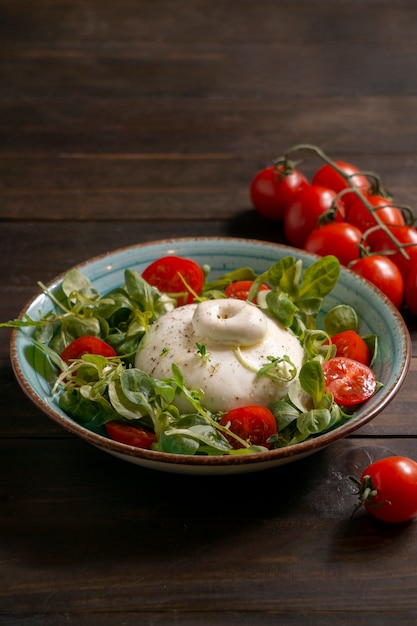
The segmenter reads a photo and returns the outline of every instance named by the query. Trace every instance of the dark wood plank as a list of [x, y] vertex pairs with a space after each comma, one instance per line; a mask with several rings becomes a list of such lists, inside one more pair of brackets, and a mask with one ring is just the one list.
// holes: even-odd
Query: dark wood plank
[[[176, 48], [159, 46], [142, 54], [141, 50], [119, 56], [112, 51], [96, 54], [90, 51], [88, 55], [31, 53], [27, 58], [19, 58], [18, 54], [10, 61], [6, 58], [2, 62], [3, 97], [12, 98], [21, 93], [21, 81], [24, 80], [26, 96], [41, 98], [47, 88], [51, 96], [71, 98], [73, 94], [82, 91], [88, 98], [120, 96], [126, 98], [143, 96], [163, 98], [171, 98], [179, 92], [179, 76], [182, 96], [207, 98], [238, 97], [280, 97], [284, 89], [287, 96], [307, 98], [313, 89], [320, 95], [358, 96], [383, 95], [400, 91], [403, 96], [415, 96], [417, 92], [416, 84], [408, 79], [416, 63], [417, 47], [413, 40], [399, 45], [399, 41], [359, 42], [353, 48], [350, 41], [346, 42], [334, 40], [328, 43], [299, 42], [298, 38], [292, 43], [275, 42], [267, 46], [262, 44], [228, 45], [226, 50], [219, 44], [199, 44], [190, 51], [180, 43]], [[301, 80], [292, 80], [296, 72]]]
[[[251, 208], [248, 189], [253, 174], [298, 142], [318, 144], [332, 156], [378, 173], [400, 202], [414, 205], [417, 132], [415, 111], [417, 103], [415, 22], [417, 7], [413, 0], [283, 0], [177, 1], [119, 0], [2, 0], [0, 14], [0, 320], [12, 318], [37, 291], [36, 280], [47, 281], [76, 264], [115, 248], [176, 236], [238, 236], [283, 242], [282, 227], [260, 219]], [[15, 380], [9, 360], [9, 330], [0, 330], [0, 460], [3, 478], [0, 485], [0, 622], [6, 626], [84, 624], [164, 624], [242, 626], [354, 624], [358, 626], [411, 625], [417, 621], [416, 522], [387, 528], [361, 511], [351, 520], [355, 497], [347, 475], [357, 474], [372, 460], [394, 453], [414, 457], [417, 432], [415, 416], [416, 359], [398, 396], [376, 419], [348, 438], [298, 463], [243, 477], [199, 477], [162, 474], [124, 463], [86, 444], [53, 423], [29, 402]], [[403, 310], [415, 349], [417, 338], [417, 320]], [[317, 163], [306, 157], [302, 166], [310, 177]]]
[[[300, 42], [310, 41], [315, 43], [339, 41], [385, 43], [387, 39], [401, 42], [414, 39], [413, 21], [416, 15], [416, 7], [412, 0], [402, 0], [394, 5], [388, 0], [366, 0], [347, 2], [343, 0], [329, 0], [318, 3], [307, 0], [281, 0], [279, 7], [271, 0], [254, 3], [247, 0], [212, 1], [208, 10], [207, 3], [201, 0], [182, 0], [173, 12], [170, 0], [158, 0], [151, 3], [139, 3], [134, 0], [123, 0], [123, 11], [108, 0], [78, 0], [54, 2], [38, 2], [34, 8], [30, 0], [20, 1], [18, 5], [12, 0], [2, 0], [1, 40], [10, 45], [15, 44], [21, 50], [39, 43], [59, 51], [71, 48], [87, 55], [89, 49], [102, 49], [123, 55], [123, 50], [139, 42], [145, 47], [165, 43], [187, 46], [198, 43], [253, 44], [271, 45], [281, 41], [293, 43], [295, 33]], [[371, 30], [367, 20], [373, 18]]]
[[[0, 265], [0, 290], [4, 296], [0, 300], [0, 319], [4, 321], [16, 316], [29, 299], [38, 293], [37, 281], [47, 282], [76, 264], [81, 263], [101, 254], [121, 248], [146, 242], [176, 237], [225, 236], [265, 239], [270, 232], [270, 224], [258, 219], [253, 211], [242, 213], [238, 220], [221, 221], [176, 221], [170, 220], [126, 223], [118, 221], [104, 222], [60, 222], [62, 223], [27, 221], [23, 223], [15, 222], [4, 222], [0, 227], [0, 243], [4, 260]], [[280, 231], [274, 239], [282, 241], [283, 237]]]
[[[167, 213], [174, 219], [229, 219], [250, 208], [249, 185], [256, 172], [296, 144], [295, 137], [322, 147], [332, 158], [353, 161], [359, 168], [376, 172], [400, 203], [414, 206], [416, 193], [414, 173], [417, 159], [415, 152], [417, 129], [415, 118], [416, 99], [370, 98], [356, 102], [334, 98], [316, 100], [307, 106], [298, 100], [249, 101], [224, 100], [150, 103], [143, 99], [126, 102], [121, 98], [82, 102], [75, 107], [66, 100], [26, 100], [17, 106], [13, 100], [7, 105], [0, 100], [0, 111], [2, 119], [0, 161], [0, 219], [109, 220], [117, 216], [120, 221], [164, 219]], [[303, 159], [302, 169], [310, 177], [322, 161], [301, 151], [294, 156]], [[398, 125], [403, 118], [410, 120], [406, 136], [398, 132]], [[22, 117], [36, 120], [29, 127], [21, 124]], [[372, 126], [367, 119], [371, 111], [373, 119]]]
[[[382, 526], [361, 511], [351, 520], [355, 497], [347, 476], [358, 473], [363, 465], [392, 451], [386, 440], [363, 440], [359, 442], [345, 441], [300, 462], [263, 473], [239, 477], [209, 478], [164, 474], [128, 465], [78, 441], [36, 441], [0, 442], [2, 461], [8, 480], [1, 485], [1, 560], [8, 565], [8, 586], [0, 590], [2, 613], [25, 615], [41, 612], [49, 617], [69, 612], [72, 616], [124, 610], [140, 619], [141, 614], [166, 615], [174, 611], [189, 618], [200, 613], [208, 619], [215, 613], [259, 615], [267, 621], [275, 613], [294, 618], [302, 613], [317, 616], [344, 613], [350, 623], [361, 614], [382, 616], [385, 612], [402, 619], [417, 612], [417, 594], [402, 594], [404, 588], [415, 589], [417, 570], [415, 524], [393, 527]], [[412, 441], [397, 439], [394, 450], [408, 455], [413, 451]], [[363, 592], [370, 576], [374, 582]], [[378, 568], [383, 554], [385, 568]]]

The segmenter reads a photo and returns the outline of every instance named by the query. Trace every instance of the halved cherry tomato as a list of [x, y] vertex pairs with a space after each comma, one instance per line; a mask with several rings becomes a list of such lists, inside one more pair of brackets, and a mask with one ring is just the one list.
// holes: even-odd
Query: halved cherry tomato
[[359, 495], [360, 501], [371, 515], [384, 522], [393, 523], [399, 523], [409, 521], [417, 515], [417, 463], [412, 459], [401, 456], [390, 456], [378, 460], [372, 463], [363, 471], [359, 484]]
[[[238, 436], [252, 445], [261, 445], [269, 448], [268, 439], [277, 432], [277, 424], [274, 416], [268, 408], [260, 405], [254, 405], [252, 406], [246, 406], [233, 409], [224, 414], [220, 420], [220, 424], [227, 427], [230, 431]], [[229, 441], [233, 448], [239, 448], [242, 446], [232, 437], [228, 437]]]
[[325, 380], [325, 387], [327, 392], [332, 392], [335, 403], [345, 406], [353, 406], [361, 403], [367, 400], [375, 393], [377, 385], [374, 373], [369, 367], [352, 359], [341, 357], [334, 357], [323, 363], [322, 367]]
[[142, 273], [143, 278], [151, 285], [157, 288], [162, 292], [172, 294], [177, 300], [178, 305], [182, 305], [190, 303], [194, 301], [194, 294], [199, 295], [204, 284], [205, 278], [203, 270], [196, 262], [182, 257], [174, 256], [165, 256], [151, 263]]
[[368, 346], [360, 335], [355, 330], [345, 330], [331, 337], [331, 341], [336, 347], [336, 356], [349, 358], [364, 364], [368, 366], [370, 362], [370, 352]]
[[110, 438], [121, 443], [122, 443], [136, 447], [147, 449], [151, 448], [153, 443], [157, 441], [157, 437], [152, 433], [144, 429], [119, 421], [109, 421], [105, 426], [106, 431]]
[[[249, 280], [242, 280], [231, 283], [226, 287], [224, 292], [227, 298], [233, 298], [243, 300], [248, 300], [249, 291], [253, 284], [253, 281]], [[263, 284], [260, 287], [259, 291], [263, 291], [270, 290], [268, 286]], [[254, 301], [256, 304], [256, 296]]]
[[[343, 190], [347, 189], [351, 186], [347, 180], [329, 164], [325, 164], [315, 173], [312, 180], [312, 184], [319, 185], [332, 189], [338, 193]], [[335, 163], [349, 178], [351, 183], [357, 187], [362, 193], [367, 191], [370, 185], [367, 177], [360, 173], [360, 169], [349, 163], [341, 161], [335, 161]], [[350, 193], [346, 193], [341, 196], [341, 201], [347, 208], [357, 197], [356, 193], [353, 191]]]
[[94, 336], [87, 335], [75, 339], [62, 351], [61, 358], [67, 363], [75, 359], [80, 359], [85, 354], [92, 354], [101, 355], [105, 357], [111, 357], [118, 356], [112, 346], [99, 338]]
[[370, 233], [366, 238], [365, 244], [369, 246], [373, 252], [385, 254], [388, 253], [390, 258], [398, 267], [405, 281], [412, 267], [417, 260], [417, 229], [411, 226], [387, 226], [388, 229], [399, 243], [403, 245], [403, 249], [408, 256], [404, 256], [398, 249], [395, 242], [385, 233], [383, 229], [379, 229]]
[[275, 168], [274, 166], [270, 166], [257, 173], [253, 179], [250, 186], [250, 194], [253, 205], [257, 212], [267, 218], [273, 220], [282, 220], [285, 208], [296, 192], [308, 184], [307, 180], [301, 172], [295, 169], [292, 173], [285, 176], [279, 174], [282, 167]]
[[374, 214], [375, 213], [382, 222], [389, 225], [404, 225], [405, 223], [402, 212], [391, 202], [382, 196], [374, 195], [364, 195], [365, 199], [375, 210], [373, 214], [359, 197], [352, 201], [347, 211], [346, 221], [355, 226], [364, 232], [377, 224]]
[[[396, 308], [400, 308], [404, 298], [404, 279], [397, 265], [391, 260], [389, 256], [379, 255], [370, 255], [353, 261], [349, 266], [352, 271], [366, 279], [372, 283], [384, 293], [387, 298], [389, 298]], [[417, 304], [417, 282], [416, 284], [416, 306]]]
[[346, 266], [359, 257], [359, 245], [361, 241], [362, 235], [361, 231], [354, 226], [345, 222], [332, 222], [315, 229], [306, 239], [303, 246], [305, 250], [318, 254], [322, 256], [331, 255], [336, 256], [341, 264]]
[[[311, 231], [317, 228], [319, 224], [319, 218], [332, 209], [337, 194], [333, 190], [315, 185], [308, 185], [296, 193], [285, 209], [284, 220], [284, 228], [285, 236], [292, 245], [296, 247], [302, 248], [304, 243]], [[335, 211], [335, 219], [341, 221], [343, 218], [343, 214]], [[337, 207], [341, 210], [341, 204], [337, 202]]]

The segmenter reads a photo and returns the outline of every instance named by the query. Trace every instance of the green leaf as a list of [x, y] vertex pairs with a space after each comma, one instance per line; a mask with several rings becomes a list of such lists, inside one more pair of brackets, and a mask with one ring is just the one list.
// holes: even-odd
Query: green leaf
[[320, 310], [322, 302], [322, 298], [306, 298], [297, 300], [297, 305], [300, 310], [305, 316], [312, 317], [316, 318]]
[[321, 365], [318, 360], [310, 360], [305, 362], [300, 370], [299, 379], [302, 389], [312, 397], [314, 408], [319, 406], [323, 396], [325, 387], [324, 377]]
[[340, 271], [340, 264], [337, 258], [331, 255], [322, 257], [305, 269], [299, 291], [299, 299], [314, 298], [323, 298], [333, 289], [339, 279]]
[[325, 361], [336, 353], [336, 348], [334, 345], [330, 345], [330, 337], [325, 331], [319, 330], [308, 330], [305, 332], [303, 346], [307, 361], [320, 355]]
[[327, 409], [313, 409], [305, 413], [300, 414], [297, 420], [297, 427], [300, 433], [307, 436], [316, 435], [328, 429], [331, 422], [331, 412]]
[[67, 272], [63, 278], [61, 287], [64, 294], [69, 298], [73, 298], [77, 294], [82, 294], [91, 297], [97, 297], [98, 293], [94, 288], [90, 280], [77, 269], [72, 269]]
[[257, 454], [262, 452], [266, 452], [269, 450], [265, 447], [260, 445], [252, 445], [244, 448], [232, 449], [229, 452], [229, 454], [234, 456], [238, 455]]
[[289, 402], [283, 399], [275, 402], [271, 405], [270, 409], [273, 413], [277, 421], [278, 432], [285, 430], [288, 426], [297, 420], [300, 412]]
[[350, 305], [342, 304], [331, 309], [324, 317], [323, 324], [325, 331], [331, 336], [332, 336], [346, 330], [357, 330], [359, 322], [356, 312]]
[[102, 397], [94, 402], [84, 397], [79, 390], [66, 390], [60, 395], [58, 403], [60, 408], [68, 415], [87, 428], [93, 430], [97, 427], [117, 417], [115, 412], [109, 403]]
[[[270, 284], [276, 287], [280, 286], [284, 289], [284, 284], [289, 284], [289, 290], [292, 291], [293, 282], [296, 275], [295, 267], [296, 265], [296, 260], [294, 256], [287, 256], [279, 260], [270, 267], [265, 274]], [[292, 278], [289, 280], [288, 275]]]
[[266, 302], [271, 313], [283, 326], [287, 328], [291, 326], [298, 308], [286, 294], [282, 292], [278, 293], [277, 291], [269, 291], [266, 297]]
[[255, 280], [256, 276], [253, 269], [248, 267], [240, 268], [224, 275], [215, 281], [207, 282], [204, 286], [202, 293], [203, 296], [206, 296], [213, 292], [219, 291], [223, 298], [224, 294], [223, 292], [226, 287], [233, 282], [244, 280]]
[[230, 445], [224, 437], [204, 418], [198, 415], [189, 415], [181, 418], [162, 433], [159, 442], [161, 450], [173, 452], [175, 450], [177, 454], [195, 454], [198, 450], [202, 451], [206, 454], [222, 454], [230, 452]]
[[377, 356], [378, 352], [378, 336], [374, 334], [369, 334], [371, 335], [366, 335], [362, 336], [362, 338], [365, 342], [370, 352], [371, 357], [370, 366], [371, 368]]
[[120, 379], [110, 381], [108, 388], [109, 397], [111, 404], [116, 412], [121, 416], [129, 420], [135, 420], [153, 412], [149, 404], [145, 402], [140, 403], [138, 402], [133, 402], [124, 394]]
[[194, 455], [197, 451], [199, 447], [199, 441], [192, 437], [185, 435], [181, 432], [176, 432], [172, 431], [169, 435], [166, 431], [163, 431], [160, 436], [157, 444], [154, 448], [159, 451], [168, 453], [186, 455]]

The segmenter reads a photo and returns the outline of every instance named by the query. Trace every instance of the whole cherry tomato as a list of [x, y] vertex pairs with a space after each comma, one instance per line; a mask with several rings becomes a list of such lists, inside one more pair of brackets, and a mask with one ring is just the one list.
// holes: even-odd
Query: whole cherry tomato
[[[233, 298], [243, 300], [248, 300], [249, 292], [254, 282], [250, 280], [242, 280], [231, 283], [225, 288], [224, 292], [227, 298]], [[260, 287], [259, 291], [269, 291], [270, 289], [268, 286], [263, 284]], [[256, 304], [256, 296], [254, 301]]]
[[[351, 186], [347, 180], [329, 164], [325, 164], [315, 173], [312, 180], [312, 184], [320, 185], [332, 189], [338, 193], [345, 189], [347, 189]], [[349, 163], [341, 161], [335, 161], [335, 164], [348, 176], [350, 181], [362, 192], [366, 192], [369, 188], [370, 184], [366, 176], [360, 173], [360, 169]], [[341, 199], [342, 203], [347, 207], [358, 197], [354, 192], [342, 194]]]
[[62, 351], [61, 358], [67, 363], [75, 359], [80, 359], [85, 354], [90, 354], [101, 355], [105, 357], [113, 357], [118, 355], [113, 348], [113, 347], [98, 337], [87, 335], [75, 339]]
[[[374, 195], [365, 195], [365, 200], [375, 209], [375, 213], [382, 222], [389, 225], [404, 225], [405, 223], [402, 212], [391, 202], [382, 196]], [[357, 227], [363, 232], [376, 225], [377, 222], [373, 214], [359, 197], [351, 202], [347, 211], [346, 220]]]
[[343, 406], [353, 406], [362, 403], [371, 397], [376, 391], [377, 385], [374, 373], [369, 367], [355, 360], [344, 357], [334, 357], [323, 363], [322, 367], [325, 380], [325, 387], [327, 392], [331, 392], [336, 403]]
[[417, 260], [413, 265], [408, 275], [405, 287], [405, 301], [409, 310], [415, 315], [417, 315]]
[[111, 421], [105, 424], [105, 428], [109, 437], [114, 440], [132, 446], [146, 449], [150, 449], [152, 445], [157, 439], [154, 434], [142, 428], [119, 421]]
[[304, 249], [322, 256], [328, 255], [332, 255], [336, 256], [341, 264], [346, 266], [351, 262], [359, 257], [359, 245], [361, 241], [362, 235], [361, 231], [354, 226], [345, 222], [333, 222], [324, 225], [316, 229], [308, 236], [303, 245]]
[[354, 481], [359, 487], [359, 505], [363, 504], [370, 514], [381, 521], [391, 523], [401, 523], [413, 519], [417, 514], [417, 463], [412, 459], [401, 456], [390, 456], [378, 460], [370, 464], [363, 472], [359, 481]]
[[291, 174], [286, 175], [280, 174], [283, 168], [279, 166], [278, 167], [270, 166], [257, 173], [253, 179], [250, 186], [250, 194], [253, 205], [257, 212], [268, 219], [275, 220], [282, 220], [284, 215], [285, 208], [296, 192], [308, 184], [307, 180], [299, 170], [294, 169]]
[[[235, 434], [252, 445], [261, 445], [269, 448], [268, 439], [277, 432], [277, 424], [274, 416], [268, 408], [258, 405], [253, 406], [246, 406], [233, 409], [224, 414], [220, 420], [220, 424], [228, 428], [231, 432]], [[242, 446], [232, 437], [228, 437], [229, 441], [233, 448], [239, 448]]]
[[336, 348], [336, 357], [340, 356], [352, 359], [369, 366], [371, 358], [369, 349], [363, 338], [354, 330], [345, 330], [331, 337], [331, 342]]
[[[330, 189], [316, 185], [308, 185], [299, 191], [288, 204], [285, 210], [284, 217], [284, 231], [286, 237], [291, 244], [296, 247], [302, 248], [308, 236], [319, 224], [319, 218], [325, 213], [334, 208], [334, 203], [337, 195], [336, 192]], [[335, 219], [339, 220], [343, 219], [342, 208], [340, 203], [336, 204]]]
[[366, 245], [370, 247], [372, 251], [376, 253], [389, 254], [390, 258], [398, 267], [403, 276], [405, 282], [406, 282], [408, 274], [417, 260], [417, 229], [411, 226], [387, 226], [388, 230], [403, 247], [403, 249], [407, 256], [404, 256], [398, 248], [396, 244], [383, 229], [379, 229], [370, 233], [366, 238]]
[[165, 256], [153, 262], [143, 271], [142, 276], [149, 284], [157, 288], [164, 293], [168, 293], [177, 299], [178, 306], [193, 302], [195, 295], [199, 295], [204, 284], [205, 278], [203, 270], [196, 262], [182, 257], [174, 256]]
[[[379, 255], [370, 255], [353, 261], [349, 266], [352, 271], [366, 279], [372, 283], [384, 293], [387, 298], [389, 298], [396, 308], [400, 308], [404, 298], [404, 279], [397, 265], [391, 260], [389, 256]], [[417, 290], [416, 292], [416, 306], [417, 304]]]

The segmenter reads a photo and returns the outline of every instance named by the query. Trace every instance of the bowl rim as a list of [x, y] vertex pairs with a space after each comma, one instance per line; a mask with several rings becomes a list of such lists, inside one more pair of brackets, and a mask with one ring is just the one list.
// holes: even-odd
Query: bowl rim
[[[64, 416], [47, 403], [35, 390], [26, 378], [20, 363], [18, 351], [18, 340], [20, 329], [12, 329], [10, 344], [10, 356], [13, 371], [21, 388], [35, 406], [61, 427], [91, 444], [117, 456], [128, 457], [150, 463], [155, 462], [173, 466], [182, 465], [198, 467], [220, 467], [270, 463], [305, 456], [347, 436], [366, 424], [382, 412], [393, 399], [406, 378], [411, 360], [411, 339], [405, 323], [400, 313], [383, 293], [374, 285], [342, 265], [340, 270], [353, 276], [367, 288], [373, 291], [385, 302], [399, 327], [404, 346], [400, 371], [390, 391], [379, 404], [367, 413], [354, 416], [339, 427], [321, 435], [284, 448], [279, 448], [257, 453], [240, 455], [196, 456], [161, 452], [139, 448], [118, 442], [94, 432], [88, 430], [68, 416]], [[315, 254], [283, 244], [248, 238], [230, 237], [193, 237], [167, 238], [117, 248], [90, 258], [75, 265], [56, 276], [45, 285], [49, 289], [56, 288], [70, 269], [81, 269], [111, 256], [115, 256], [134, 250], [159, 246], [178, 245], [196, 242], [246, 244], [288, 251], [290, 255], [316, 260], [321, 257]], [[43, 294], [39, 291], [24, 305], [17, 318], [21, 319], [25, 313]]]

